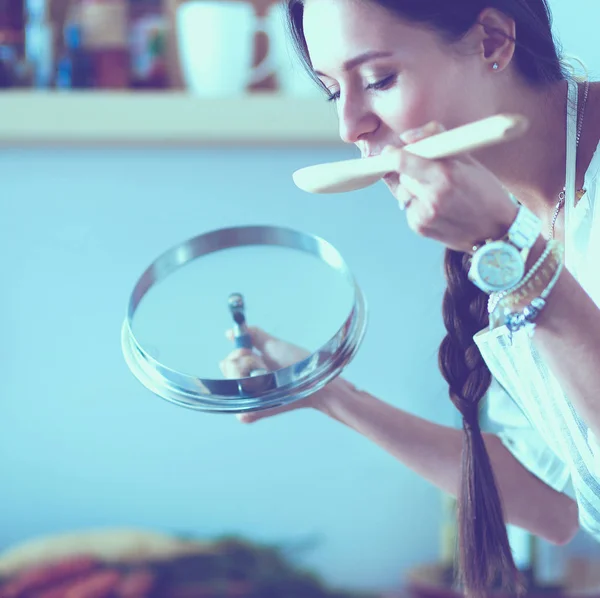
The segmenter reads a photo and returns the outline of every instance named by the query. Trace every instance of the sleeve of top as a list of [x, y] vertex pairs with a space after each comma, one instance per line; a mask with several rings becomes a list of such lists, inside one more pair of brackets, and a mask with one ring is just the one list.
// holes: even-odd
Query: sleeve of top
[[[574, 253], [578, 267], [578, 278], [587, 293], [600, 308], [600, 279], [597, 265], [600, 258], [600, 143], [599, 143], [586, 174], [586, 182], [587, 194], [581, 199], [573, 218], [573, 237], [569, 238], [570, 250]], [[588, 429], [586, 438], [592, 458], [586, 463], [594, 476], [600, 480], [600, 438]]]
[[560, 492], [565, 491], [570, 480], [570, 473], [567, 466], [546, 443], [538, 432], [531, 424], [524, 413], [501, 385], [494, 379], [482, 403], [481, 424], [484, 431], [494, 433], [499, 437], [503, 444], [520, 463], [534, 475], [554, 489]]
[[593, 457], [591, 461], [592, 465], [595, 466], [592, 471], [596, 478], [600, 480], [600, 445], [596, 437], [592, 431], [589, 428], [587, 431], [587, 439], [589, 447]]

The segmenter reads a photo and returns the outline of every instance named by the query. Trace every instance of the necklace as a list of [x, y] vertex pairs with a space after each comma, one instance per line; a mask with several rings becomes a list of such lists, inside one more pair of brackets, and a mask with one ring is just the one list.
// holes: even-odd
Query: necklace
[[[555, 226], [561, 209], [564, 204], [566, 195], [566, 186], [559, 195], [559, 199], [554, 212], [549, 232], [548, 238], [553, 240], [555, 233]], [[585, 86], [583, 104], [578, 124], [576, 142], [576, 151], [578, 148], [581, 135], [584, 116], [589, 91], [590, 83], [588, 79]], [[585, 189], [580, 189], [577, 193], [577, 201], [585, 194]]]

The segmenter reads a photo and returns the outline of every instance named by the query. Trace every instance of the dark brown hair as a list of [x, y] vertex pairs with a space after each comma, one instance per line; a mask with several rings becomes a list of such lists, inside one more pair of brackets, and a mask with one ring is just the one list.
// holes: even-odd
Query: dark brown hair
[[[445, 254], [445, 270], [447, 286], [443, 301], [443, 318], [447, 333], [439, 349], [439, 367], [449, 386], [450, 398], [462, 415], [464, 434], [461, 487], [458, 493], [459, 541], [459, 564], [460, 580], [467, 595], [478, 598], [486, 596], [488, 589], [497, 584], [507, 588], [518, 589], [519, 583], [508, 540], [501, 502], [489, 458], [479, 424], [479, 406], [491, 383], [491, 374], [473, 340], [473, 335], [488, 325], [487, 296], [468, 280], [469, 255], [448, 249]], [[518, 73], [530, 86], [543, 87], [570, 78], [560, 59], [560, 52], [552, 35], [550, 10], [546, 0], [463, 0], [456, 2], [445, 0], [369, 0], [387, 9], [401, 18], [436, 31], [445, 42], [452, 44], [460, 41], [478, 21], [481, 12], [488, 7], [496, 9], [515, 20], [517, 35], [514, 58]], [[287, 0], [288, 25], [293, 41], [305, 67], [315, 80], [303, 32], [303, 0]]]

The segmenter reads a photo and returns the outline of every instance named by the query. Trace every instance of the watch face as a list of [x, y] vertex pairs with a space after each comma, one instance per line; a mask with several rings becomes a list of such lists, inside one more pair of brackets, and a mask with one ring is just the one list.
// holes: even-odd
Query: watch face
[[482, 282], [492, 291], [509, 289], [520, 281], [524, 274], [524, 263], [518, 250], [513, 246], [506, 243], [493, 243], [481, 249], [482, 253], [477, 265], [477, 273]]

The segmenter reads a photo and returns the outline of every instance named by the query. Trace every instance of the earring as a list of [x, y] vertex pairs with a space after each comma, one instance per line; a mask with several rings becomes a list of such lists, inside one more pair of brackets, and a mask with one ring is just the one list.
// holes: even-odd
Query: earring
[[495, 62], [492, 67], [494, 70], [498, 70], [499, 68], [499, 64], [496, 62]]

